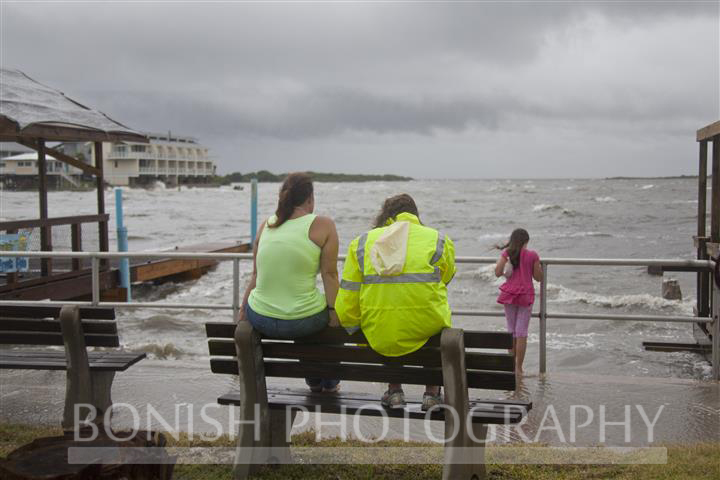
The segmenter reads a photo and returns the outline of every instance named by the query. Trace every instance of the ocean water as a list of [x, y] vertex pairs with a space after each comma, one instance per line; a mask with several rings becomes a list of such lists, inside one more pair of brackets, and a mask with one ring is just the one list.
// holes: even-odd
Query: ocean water
[[[497, 256], [493, 246], [507, 238], [514, 227], [524, 227], [531, 235], [530, 247], [544, 257], [631, 258], [694, 258], [692, 236], [696, 227], [697, 185], [694, 179], [581, 179], [573, 180], [426, 180], [406, 182], [316, 183], [316, 213], [335, 218], [343, 254], [352, 239], [369, 228], [384, 198], [405, 191], [416, 199], [422, 222], [445, 232], [454, 240], [457, 256]], [[691, 342], [691, 325], [667, 323], [564, 320], [548, 320], [548, 371], [702, 379], [709, 379], [710, 369], [706, 361], [695, 354], [644, 352], [641, 346], [643, 340]], [[226, 187], [211, 189], [165, 189], [161, 184], [153, 190], [124, 189], [123, 198], [131, 251], [166, 250], [182, 245], [249, 240], [250, 193]], [[548, 302], [550, 312], [673, 315], [692, 315], [695, 298], [694, 274], [665, 274], [679, 280], [684, 294], [680, 302], [661, 298], [662, 277], [648, 275], [644, 267], [549, 267]], [[203, 322], [231, 320], [229, 312], [134, 309], [120, 312], [122, 341], [128, 349], [148, 351], [155, 360], [194, 364], [207, 355], [203, 330]], [[225, 262], [198, 281], [134, 287], [134, 298], [140, 301], [232, 303], [231, 265]], [[501, 310], [495, 301], [500, 280], [495, 278], [490, 265], [461, 265], [449, 289], [450, 303], [454, 309]], [[95, 213], [95, 193], [50, 192], [49, 211], [50, 217]], [[37, 195], [33, 192], [0, 192], [0, 217], [5, 220], [37, 217]], [[274, 213], [279, 184], [259, 184], [259, 221]], [[503, 318], [458, 317], [454, 323], [465, 328], [504, 330]], [[537, 370], [537, 320], [531, 322], [526, 370]], [[106, 204], [114, 227], [114, 192], [106, 190]], [[56, 249], [68, 244], [67, 234], [58, 231], [54, 242]], [[240, 262], [244, 282], [250, 274], [251, 262]], [[111, 227], [111, 246], [115, 247], [115, 232]], [[84, 248], [93, 248], [91, 239]]]
[[[498, 256], [493, 245], [506, 239], [515, 227], [527, 228], [531, 237], [530, 246], [543, 257], [632, 258], [694, 258], [692, 236], [696, 227], [697, 185], [693, 179], [570, 180], [427, 180], [397, 183], [316, 183], [316, 213], [335, 218], [343, 254], [352, 238], [368, 230], [385, 197], [404, 192], [415, 197], [423, 223], [441, 230], [453, 239], [458, 256]], [[717, 384], [710, 382], [710, 364], [696, 354], [647, 352], [641, 348], [644, 340], [693, 342], [692, 329], [688, 324], [616, 321], [548, 320], [547, 353], [548, 377], [538, 377], [538, 324], [531, 320], [524, 378], [515, 394], [534, 401], [526, 430], [541, 433], [547, 407], [566, 413], [571, 404], [604, 405], [618, 417], [627, 403], [644, 404], [649, 411], [666, 408], [655, 441], [674, 443], [717, 440], [720, 416]], [[232, 321], [229, 310], [121, 309], [118, 313], [121, 341], [127, 350], [148, 352], [150, 358], [119, 376], [113, 393], [117, 400], [143, 405], [149, 402], [172, 413], [173, 404], [210, 402], [236, 385], [235, 378], [210, 374], [204, 325], [207, 321]], [[153, 190], [124, 189], [125, 220], [131, 251], [155, 251], [202, 243], [247, 241], [249, 237], [250, 192], [227, 189], [166, 189], [160, 185]], [[549, 267], [548, 306], [550, 312], [673, 315], [692, 315], [695, 298], [694, 274], [665, 274], [679, 280], [684, 300], [672, 301], [661, 298], [662, 277], [648, 275], [644, 267]], [[52, 423], [62, 410], [63, 377], [59, 372], [4, 372], [0, 388], [0, 419]], [[192, 303], [232, 303], [232, 267], [226, 261], [200, 279], [191, 282], [133, 286], [134, 300]], [[448, 292], [453, 309], [501, 310], [495, 301], [500, 281], [494, 277], [491, 265], [461, 264]], [[51, 217], [95, 213], [96, 193], [50, 192], [48, 209]], [[37, 218], [37, 193], [0, 191], [0, 220]], [[259, 184], [259, 214], [261, 221], [274, 213], [279, 184]], [[456, 317], [454, 324], [469, 329], [504, 331], [504, 318]], [[69, 249], [69, 232], [59, 229], [52, 234], [55, 249]], [[382, 392], [385, 386], [347, 383], [342, 389]], [[97, 248], [97, 236], [90, 230], [84, 232], [85, 250]], [[106, 190], [106, 205], [114, 227], [114, 192]], [[591, 446], [598, 443], [597, 430], [589, 430], [583, 442]], [[251, 262], [240, 262], [243, 284], [251, 273]], [[623, 445], [622, 428], [610, 434], [612, 444]], [[501, 441], [517, 441], [511, 430], [498, 432]], [[271, 383], [300, 386], [301, 380], [271, 379]], [[382, 430], [370, 417], [362, 423], [372, 430]], [[540, 440], [551, 444], [564, 443], [543, 433]], [[31, 405], [22, 391], [33, 390]], [[498, 392], [476, 392], [472, 395], [504, 395]], [[115, 231], [111, 227], [111, 248], [115, 248]]]

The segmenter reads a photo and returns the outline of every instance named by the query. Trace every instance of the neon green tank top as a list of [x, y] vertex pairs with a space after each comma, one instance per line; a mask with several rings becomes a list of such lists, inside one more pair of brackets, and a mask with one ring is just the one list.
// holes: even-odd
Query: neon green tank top
[[[266, 225], [260, 238], [256, 259], [257, 269], [256, 287], [252, 291], [248, 300], [250, 307], [259, 314], [278, 319], [291, 320], [303, 318], [321, 312], [326, 306], [326, 298], [316, 287], [316, 278], [319, 270], [321, 249], [309, 237], [309, 229], [316, 217], [313, 213], [284, 222], [279, 228], [270, 228]], [[276, 220], [274, 215], [268, 220], [271, 224]]]

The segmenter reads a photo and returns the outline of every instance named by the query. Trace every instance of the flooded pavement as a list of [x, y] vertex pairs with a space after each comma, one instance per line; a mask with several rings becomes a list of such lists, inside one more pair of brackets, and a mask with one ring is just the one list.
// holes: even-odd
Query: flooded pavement
[[[488, 431], [490, 441], [496, 443], [515, 443], [536, 442], [556, 446], [646, 446], [662, 444], [684, 444], [720, 441], [720, 383], [683, 379], [648, 377], [631, 377], [551, 372], [544, 377], [529, 375], [520, 382], [516, 393], [472, 390], [471, 398], [520, 398], [532, 401], [533, 407], [523, 424], [515, 426], [497, 426]], [[208, 367], [191, 367], [166, 361], [146, 360], [127, 371], [117, 374], [113, 388], [114, 411], [113, 428], [131, 428], [136, 421], [143, 428], [177, 429], [188, 432], [210, 434], [234, 432], [233, 420], [237, 420], [237, 410], [214, 404], [217, 397], [237, 388], [235, 376], [211, 374]], [[58, 425], [62, 416], [65, 386], [65, 372], [4, 370], [0, 374], [0, 422]], [[313, 428], [324, 437], [339, 436], [344, 429], [349, 436], [369, 438], [381, 436], [386, 427], [386, 438], [426, 441], [443, 437], [443, 422], [410, 421], [404, 426], [402, 420], [388, 420], [384, 426], [382, 417], [362, 417], [358, 423], [360, 431], [354, 431], [353, 417], [310, 414], [296, 418], [294, 432]], [[385, 385], [343, 381], [342, 391], [382, 394]], [[302, 386], [302, 381], [290, 380], [282, 383], [271, 381], [272, 386]], [[422, 387], [407, 387], [406, 392], [409, 397], [422, 395]]]

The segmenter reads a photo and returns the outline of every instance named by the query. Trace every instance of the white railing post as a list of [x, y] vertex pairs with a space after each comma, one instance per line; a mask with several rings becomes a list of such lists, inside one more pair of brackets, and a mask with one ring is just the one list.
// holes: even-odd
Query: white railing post
[[233, 262], [233, 303], [232, 307], [233, 311], [233, 319], [235, 322], [239, 318], [240, 304], [239, 279], [239, 270], [240, 272], [239, 263], [240, 259], [234, 257]]
[[546, 374], [546, 336], [547, 330], [546, 326], [547, 316], [547, 275], [548, 271], [547, 264], [542, 263], [542, 269], [543, 277], [541, 283], [540, 313], [539, 324], [539, 374]]
[[91, 259], [91, 271], [92, 293], [92, 306], [98, 306], [100, 299], [100, 290], [99, 271], [100, 259], [94, 255]]

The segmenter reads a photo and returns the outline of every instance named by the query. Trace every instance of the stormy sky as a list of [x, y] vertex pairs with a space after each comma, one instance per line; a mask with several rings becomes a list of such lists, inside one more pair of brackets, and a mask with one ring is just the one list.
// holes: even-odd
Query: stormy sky
[[277, 172], [308, 170], [353, 173], [396, 173], [422, 178], [588, 177], [694, 174], [698, 168], [695, 130], [720, 118], [720, 8], [718, 2], [375, 2], [371, 3], [109, 2], [3, 2], [0, 6], [0, 65], [16, 68], [136, 129], [193, 135], [209, 147], [221, 173], [266, 169]]

